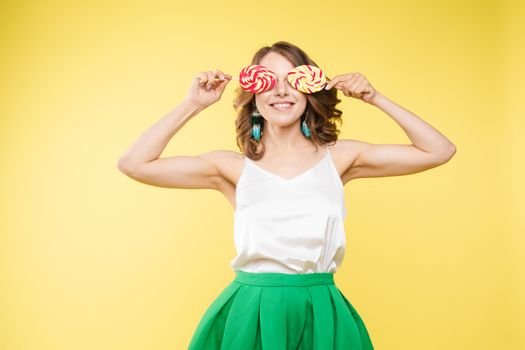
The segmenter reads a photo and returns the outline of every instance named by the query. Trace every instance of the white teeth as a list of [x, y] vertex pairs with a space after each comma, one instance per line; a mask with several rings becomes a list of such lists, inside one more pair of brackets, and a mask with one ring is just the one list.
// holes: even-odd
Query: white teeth
[[277, 103], [279, 104], [274, 104], [273, 107], [279, 109], [287, 109], [292, 106], [291, 105], [290, 103]]

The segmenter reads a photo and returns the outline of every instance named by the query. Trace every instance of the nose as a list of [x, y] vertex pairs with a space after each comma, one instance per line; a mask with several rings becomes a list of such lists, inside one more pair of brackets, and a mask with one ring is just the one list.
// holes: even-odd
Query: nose
[[288, 94], [288, 90], [290, 87], [289, 83], [285, 75], [284, 77], [276, 78], [276, 83], [274, 88], [275, 92], [275, 94], [279, 95], [283, 95]]

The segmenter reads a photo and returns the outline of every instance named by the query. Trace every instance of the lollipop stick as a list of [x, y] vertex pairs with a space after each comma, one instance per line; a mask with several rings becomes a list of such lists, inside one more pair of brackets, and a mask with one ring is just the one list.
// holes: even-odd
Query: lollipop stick
[[[233, 77], [229, 80], [239, 80], [239, 78], [237, 77]], [[214, 78], [214, 80], [220, 80], [220, 78]]]

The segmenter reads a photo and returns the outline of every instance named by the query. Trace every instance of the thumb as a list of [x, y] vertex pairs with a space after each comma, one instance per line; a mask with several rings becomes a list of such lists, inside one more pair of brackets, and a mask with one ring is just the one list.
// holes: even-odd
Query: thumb
[[221, 91], [221, 92], [225, 89], [226, 85], [231, 81], [229, 79], [225, 79], [219, 83], [218, 86], [219, 91]]

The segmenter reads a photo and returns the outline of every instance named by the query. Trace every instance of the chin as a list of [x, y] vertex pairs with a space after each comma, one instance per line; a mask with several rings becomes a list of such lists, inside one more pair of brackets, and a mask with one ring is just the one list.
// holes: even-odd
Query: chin
[[287, 126], [292, 124], [299, 119], [300, 119], [300, 116], [283, 113], [272, 113], [269, 119], [272, 124], [282, 126]]

